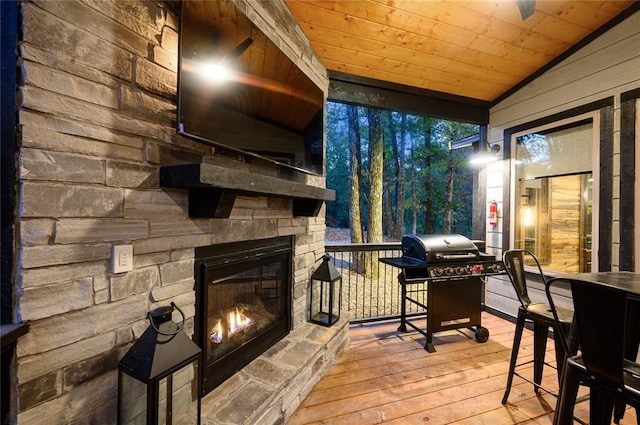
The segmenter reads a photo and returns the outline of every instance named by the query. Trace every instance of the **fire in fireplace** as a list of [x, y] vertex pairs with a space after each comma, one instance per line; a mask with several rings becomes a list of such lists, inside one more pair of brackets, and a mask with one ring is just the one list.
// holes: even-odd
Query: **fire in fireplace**
[[196, 249], [195, 273], [196, 289], [196, 309], [194, 339], [203, 350], [203, 361], [201, 385], [201, 394], [205, 395], [289, 333], [290, 326], [291, 306], [291, 267], [293, 242], [291, 237], [274, 238], [214, 245]]
[[[250, 312], [243, 312], [239, 311], [239, 306], [236, 306], [231, 312], [225, 313], [217, 320], [215, 325], [209, 329], [209, 342], [217, 344], [223, 343], [225, 339], [225, 334], [227, 339], [231, 339], [236, 334], [241, 331], [243, 331], [253, 324], [255, 322], [249, 317], [253, 314]], [[243, 311], [245, 310], [244, 306], [240, 307]], [[223, 323], [226, 318], [226, 321]]]

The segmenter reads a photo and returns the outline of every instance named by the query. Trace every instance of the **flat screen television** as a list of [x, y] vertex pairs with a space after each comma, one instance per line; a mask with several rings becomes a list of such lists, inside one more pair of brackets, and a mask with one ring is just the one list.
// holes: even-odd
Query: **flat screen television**
[[230, 1], [214, 1], [182, 0], [181, 5], [181, 21], [179, 35], [178, 102], [177, 130], [179, 134], [197, 141], [312, 174], [322, 175], [323, 170], [324, 92]]

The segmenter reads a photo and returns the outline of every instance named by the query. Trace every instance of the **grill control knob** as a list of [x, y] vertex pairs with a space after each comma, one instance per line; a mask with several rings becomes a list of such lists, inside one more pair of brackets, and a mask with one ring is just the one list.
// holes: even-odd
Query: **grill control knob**
[[477, 264], [473, 266], [474, 273], [481, 274], [484, 272], [484, 267], [482, 265], [478, 264]]
[[452, 267], [445, 267], [444, 272], [447, 276], [449, 276], [453, 275], [455, 271], [454, 270]]
[[441, 268], [436, 268], [432, 270], [433, 275], [437, 277], [439, 277], [443, 275], [443, 269]]
[[492, 273], [500, 272], [499, 271], [499, 265], [495, 264], [491, 264], [487, 266], [488, 271]]
[[465, 268], [463, 266], [459, 266], [455, 268], [455, 274], [460, 275], [466, 274], [465, 273]]

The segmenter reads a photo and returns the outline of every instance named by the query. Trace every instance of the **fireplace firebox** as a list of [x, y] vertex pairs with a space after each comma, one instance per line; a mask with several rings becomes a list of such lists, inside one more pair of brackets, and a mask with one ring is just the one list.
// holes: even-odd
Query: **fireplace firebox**
[[201, 394], [205, 395], [289, 333], [291, 318], [291, 275], [293, 242], [291, 237], [274, 238], [221, 244], [197, 248], [195, 266], [196, 311], [194, 329], [194, 339], [202, 350]]

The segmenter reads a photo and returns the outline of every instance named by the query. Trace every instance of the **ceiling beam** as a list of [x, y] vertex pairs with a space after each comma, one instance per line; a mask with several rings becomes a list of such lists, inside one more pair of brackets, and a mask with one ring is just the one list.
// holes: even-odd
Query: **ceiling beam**
[[482, 125], [487, 125], [489, 121], [489, 112], [490, 102], [392, 83], [331, 71], [329, 75], [330, 81], [328, 99], [333, 101], [402, 112]]

